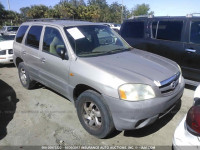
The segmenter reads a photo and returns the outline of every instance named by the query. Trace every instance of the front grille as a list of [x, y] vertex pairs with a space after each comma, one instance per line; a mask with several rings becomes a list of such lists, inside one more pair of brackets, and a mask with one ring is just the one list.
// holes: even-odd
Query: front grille
[[13, 49], [9, 49], [8, 52], [8, 54], [13, 54]]
[[179, 82], [180, 72], [177, 73], [173, 76], [159, 83], [161, 83], [161, 86], [159, 88], [162, 94], [167, 94], [175, 90]]

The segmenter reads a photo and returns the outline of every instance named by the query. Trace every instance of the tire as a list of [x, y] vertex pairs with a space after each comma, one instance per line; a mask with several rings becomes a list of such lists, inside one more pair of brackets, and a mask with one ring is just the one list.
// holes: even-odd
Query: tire
[[90, 90], [86, 90], [88, 91], [83, 92], [78, 98], [76, 102], [76, 106], [78, 117], [82, 125], [86, 131], [95, 136], [99, 138], [104, 138], [111, 134], [114, 130], [115, 129], [112, 117], [107, 105], [106, 105], [105, 101], [102, 96], [98, 93], [94, 91]]
[[26, 89], [30, 89], [34, 87], [36, 82], [30, 79], [29, 74], [25, 66], [24, 62], [21, 62], [18, 67], [18, 72], [20, 80], [20, 81], [24, 88], [25, 87]]

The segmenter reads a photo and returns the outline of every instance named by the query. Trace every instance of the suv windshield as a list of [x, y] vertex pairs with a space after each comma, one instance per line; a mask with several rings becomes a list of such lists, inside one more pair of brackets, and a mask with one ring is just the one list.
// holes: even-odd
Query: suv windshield
[[16, 35], [2, 35], [4, 36], [0, 36], [0, 42], [3, 41], [10, 40], [14, 40], [15, 36]]
[[97, 25], [90, 25], [86, 26], [66, 27], [65, 32], [72, 47], [77, 56], [82, 57], [88, 57], [101, 55], [105, 55], [113, 53], [122, 52], [131, 49], [131, 47], [116, 33], [108, 27], [107, 26]]

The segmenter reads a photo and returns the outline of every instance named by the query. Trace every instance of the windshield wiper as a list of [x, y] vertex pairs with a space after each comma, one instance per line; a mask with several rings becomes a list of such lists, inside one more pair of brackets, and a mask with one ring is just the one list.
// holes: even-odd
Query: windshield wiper
[[97, 52], [81, 52], [77, 55], [86, 54], [90, 54], [101, 53], [100, 51], [95, 51]]
[[131, 50], [131, 48], [117, 48], [119, 49], [109, 50], [111, 51], [107, 51], [103, 54], [109, 54], [117, 52], [122, 52]]

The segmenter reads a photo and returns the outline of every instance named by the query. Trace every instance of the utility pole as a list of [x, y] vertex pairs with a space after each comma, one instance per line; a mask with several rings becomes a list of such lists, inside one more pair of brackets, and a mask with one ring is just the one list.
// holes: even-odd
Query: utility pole
[[122, 1], [122, 5], [121, 18], [121, 25], [123, 22], [123, 0]]
[[[7, 0], [8, 4], [8, 9], [10, 12], [10, 4], [9, 0]], [[12, 24], [12, 18], [11, 20], [11, 26]]]
[[8, 9], [10, 12], [10, 4], [9, 0], [7, 0], [8, 4]]

